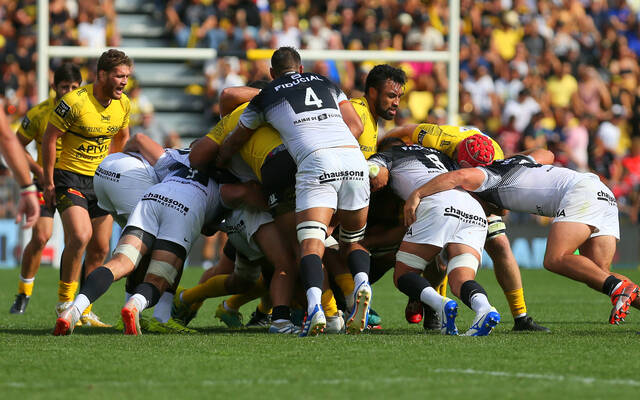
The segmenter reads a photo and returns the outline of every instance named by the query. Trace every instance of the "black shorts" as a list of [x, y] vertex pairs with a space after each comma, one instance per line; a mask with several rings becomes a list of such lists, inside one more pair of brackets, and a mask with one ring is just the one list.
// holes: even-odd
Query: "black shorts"
[[273, 216], [281, 215], [295, 210], [295, 189], [297, 166], [283, 144], [273, 149], [266, 158], [261, 168], [262, 181], [262, 185], [270, 211]]
[[96, 195], [93, 186], [93, 177], [79, 174], [69, 171], [58, 169], [54, 169], [54, 179], [56, 195], [57, 210], [61, 214], [67, 209], [72, 206], [79, 206], [87, 210], [91, 219], [100, 217], [110, 214], [98, 207]]
[[38, 192], [38, 196], [40, 207], [40, 217], [51, 218], [53, 218], [56, 210], [55, 207], [50, 208], [46, 206], [45, 199], [44, 201], [43, 189], [40, 184], [36, 181], [34, 182], [37, 188]]

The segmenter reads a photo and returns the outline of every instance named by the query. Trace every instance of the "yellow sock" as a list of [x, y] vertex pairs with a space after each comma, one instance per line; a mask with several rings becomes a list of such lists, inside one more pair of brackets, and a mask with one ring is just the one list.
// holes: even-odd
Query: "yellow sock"
[[92, 308], [92, 304], [88, 304], [90, 305], [83, 311], [82, 316], [86, 316], [91, 312]]
[[447, 288], [448, 278], [449, 277], [445, 276], [441, 283], [434, 289], [441, 295], [441, 296], [446, 297], [447, 292]]
[[73, 301], [75, 296], [76, 291], [79, 283], [77, 281], [66, 283], [68, 282], [59, 281], [58, 288], [58, 302], [64, 302]]
[[228, 299], [226, 301], [227, 306], [232, 309], [239, 310], [241, 306], [247, 303], [260, 297], [268, 292], [267, 288], [265, 288], [264, 283], [262, 276], [261, 276], [254, 287], [248, 291], [242, 294], [233, 295]]
[[526, 306], [522, 288], [514, 290], [504, 292], [510, 307], [511, 312], [514, 318], [521, 316], [526, 315], [527, 309], [526, 311]]
[[226, 295], [229, 293], [225, 286], [225, 282], [229, 275], [225, 274], [226, 275], [220, 275], [214, 276], [203, 283], [199, 284], [192, 288], [184, 290], [181, 298], [184, 304], [189, 304], [203, 301], [206, 299]]
[[349, 273], [345, 273], [343, 274], [339, 274], [334, 277], [336, 283], [342, 291], [344, 296], [348, 296], [352, 294], [354, 290], [354, 281], [352, 275]]
[[34, 281], [32, 279], [31, 282], [25, 282], [22, 280], [19, 281], [18, 290], [18, 294], [25, 294], [29, 298], [32, 294], [34, 285]]
[[321, 304], [325, 314], [327, 317], [331, 316], [335, 316], [338, 312], [335, 298], [333, 293], [330, 288], [322, 293], [321, 300]]

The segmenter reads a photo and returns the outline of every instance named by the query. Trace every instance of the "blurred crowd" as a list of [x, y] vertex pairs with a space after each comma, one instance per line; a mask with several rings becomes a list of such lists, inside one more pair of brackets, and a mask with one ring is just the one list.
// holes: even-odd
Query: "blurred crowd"
[[[621, 208], [635, 222], [640, 209], [640, 71], [637, 60], [640, 53], [640, 0], [461, 0], [459, 124], [476, 126], [499, 141], [507, 155], [536, 146], [544, 146], [555, 152], [558, 164], [599, 174], [619, 198]], [[322, 2], [307, 0], [154, 0], [156, 16], [165, 20], [167, 33], [178, 47], [209, 47], [224, 51], [291, 46], [302, 49], [397, 50], [443, 50], [447, 49], [449, 10], [447, 0], [330, 0]], [[18, 117], [37, 102], [35, 84], [36, 42], [35, 30], [36, 0], [0, 0], [0, 84], [6, 95], [8, 108]], [[113, 0], [53, 0], [49, 2], [51, 44], [99, 46], [120, 44]], [[446, 64], [408, 61], [400, 64], [410, 77], [396, 124], [416, 122], [446, 123], [448, 77]], [[225, 88], [269, 77], [269, 61], [250, 61], [225, 56], [204, 65], [205, 86], [201, 89], [212, 124], [218, 117], [218, 95]], [[324, 74], [339, 84], [349, 96], [361, 95], [368, 71], [381, 60], [359, 62], [326, 60], [307, 63], [304, 68]], [[132, 98], [140, 99], [134, 121], [142, 129], [153, 130], [152, 104], [132, 85]], [[90, 82], [92, 67], [87, 66], [84, 75]]]

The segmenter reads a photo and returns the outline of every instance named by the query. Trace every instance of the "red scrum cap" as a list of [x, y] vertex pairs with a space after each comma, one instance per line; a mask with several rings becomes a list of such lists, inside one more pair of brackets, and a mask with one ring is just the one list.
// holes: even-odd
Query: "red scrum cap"
[[460, 165], [462, 160], [464, 161], [473, 167], [487, 165], [493, 163], [495, 151], [491, 139], [482, 134], [476, 134], [466, 138], [459, 143], [457, 147], [457, 160]]

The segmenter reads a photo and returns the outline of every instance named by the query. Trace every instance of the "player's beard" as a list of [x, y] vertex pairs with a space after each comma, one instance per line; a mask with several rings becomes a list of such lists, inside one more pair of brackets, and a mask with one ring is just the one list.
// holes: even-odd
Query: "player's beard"
[[[397, 112], [397, 108], [390, 107], [385, 109], [380, 104], [376, 104], [376, 112], [380, 118], [381, 118], [385, 120], [392, 120], [395, 116]], [[391, 111], [395, 111], [392, 115]]]

